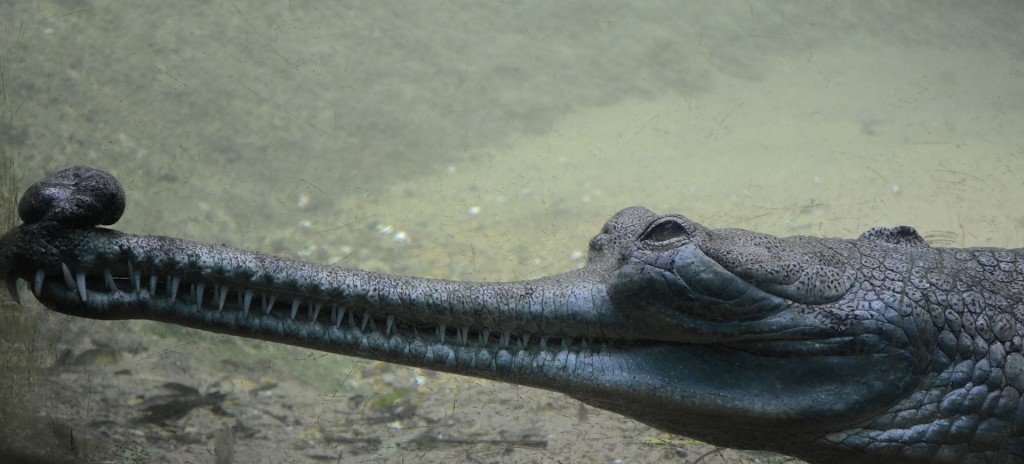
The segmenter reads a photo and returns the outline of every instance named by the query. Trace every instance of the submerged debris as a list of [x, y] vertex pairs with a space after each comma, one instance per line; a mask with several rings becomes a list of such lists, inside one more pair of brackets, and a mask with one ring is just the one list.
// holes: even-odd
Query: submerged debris
[[210, 392], [203, 394], [197, 389], [186, 385], [174, 382], [169, 382], [162, 385], [163, 388], [174, 391], [176, 393], [155, 396], [143, 401], [139, 406], [145, 414], [140, 420], [144, 422], [163, 424], [169, 421], [180, 419], [196, 408], [209, 406], [214, 413], [223, 415], [220, 405], [226, 399], [226, 394], [222, 392]]

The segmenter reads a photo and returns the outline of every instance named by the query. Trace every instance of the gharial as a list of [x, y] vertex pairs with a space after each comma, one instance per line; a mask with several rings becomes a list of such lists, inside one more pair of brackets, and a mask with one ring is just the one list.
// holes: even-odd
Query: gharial
[[680, 215], [660, 215], [636, 206], [616, 213], [590, 242], [587, 264], [580, 269], [530, 281], [494, 283], [458, 282], [399, 276], [332, 267], [173, 238], [126, 234], [98, 226], [113, 224], [124, 211], [124, 193], [115, 178], [101, 171], [76, 166], [36, 182], [22, 197], [18, 210], [23, 223], [0, 238], [0, 274], [16, 296], [16, 279], [23, 279], [39, 301], [55, 311], [93, 319], [144, 319], [553, 390], [667, 431], [732, 448], [773, 450], [815, 463], [1024, 463], [1024, 249], [930, 247], [912, 227], [874, 228], [855, 239], [774, 236], [738, 229], [709, 229]]

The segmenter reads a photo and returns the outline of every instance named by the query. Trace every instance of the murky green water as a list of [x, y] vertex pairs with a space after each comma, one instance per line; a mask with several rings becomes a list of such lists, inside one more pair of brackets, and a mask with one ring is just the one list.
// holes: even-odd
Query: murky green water
[[[148, 3], [0, 0], [0, 57], [6, 70], [3, 137], [20, 188], [48, 172], [79, 163], [111, 171], [124, 182], [130, 204], [118, 229], [221, 243], [339, 265], [434, 277], [499, 281], [540, 276], [580, 266], [589, 239], [616, 210], [632, 204], [682, 214], [713, 227], [744, 227], [777, 234], [853, 236], [874, 225], [911, 224], [939, 245], [1021, 246], [1024, 194], [1024, 9], [1018, 4], [907, 3], [697, 2], [649, 7], [568, 2], [408, 2], [382, 3], [174, 2]], [[236, 462], [397, 462], [424, 460], [514, 462], [674, 462], [697, 459], [703, 449], [605, 412], [583, 409], [562, 396], [143, 323], [79, 321], [48, 313], [29, 302], [4, 314], [18, 334], [0, 332], [16, 373], [3, 401], [34, 406], [18, 411], [45, 456], [105, 456], [116, 462], [211, 460], [222, 429], [244, 423], [232, 440]], [[203, 387], [230, 384], [240, 399], [236, 411], [264, 411], [262, 417], [189, 416], [169, 429], [131, 421], [139, 398], [155, 396], [167, 380]], [[352, 398], [394, 397], [400, 391], [426, 421], [345, 424]], [[418, 450], [410, 423], [474, 442]], [[102, 346], [119, 354], [112, 360], [69, 366], [67, 360]], [[288, 399], [261, 405], [259, 386], [271, 383]], [[721, 451], [700, 462], [750, 461], [751, 457]], [[525, 446], [535, 436], [548, 441], [544, 448]], [[328, 439], [346, 426], [348, 442]]]

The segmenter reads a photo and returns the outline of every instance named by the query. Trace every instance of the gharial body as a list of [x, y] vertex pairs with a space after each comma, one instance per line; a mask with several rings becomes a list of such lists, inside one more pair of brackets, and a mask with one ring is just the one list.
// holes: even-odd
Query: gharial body
[[368, 358], [549, 389], [668, 431], [727, 447], [772, 450], [817, 463], [1024, 463], [1024, 249], [932, 248], [910, 227], [874, 228], [856, 239], [777, 237], [739, 229], [709, 229], [680, 215], [660, 215], [636, 206], [615, 214], [590, 243], [588, 262], [582, 269], [530, 281], [495, 283], [458, 282], [398, 276], [331, 267], [166, 237], [129, 235], [97, 226], [116, 222], [124, 208], [123, 190], [109, 173], [73, 167], [35, 183], [18, 206], [23, 223], [0, 238], [0, 273], [16, 295], [15, 281], [22, 278], [40, 302], [58, 312], [95, 319], [147, 319]]

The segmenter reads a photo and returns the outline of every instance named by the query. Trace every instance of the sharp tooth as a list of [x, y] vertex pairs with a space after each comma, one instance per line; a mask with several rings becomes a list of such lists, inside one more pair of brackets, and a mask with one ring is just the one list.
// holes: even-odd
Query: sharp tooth
[[521, 349], [525, 349], [529, 342], [531, 336], [528, 332], [520, 337], [520, 347]]
[[369, 312], [367, 311], [368, 312], [364, 312], [361, 325], [361, 329], [360, 330], [365, 332], [366, 330], [367, 325], [371, 317]]
[[87, 301], [87, 291], [86, 286], [85, 275], [83, 272], [79, 272], [76, 276], [76, 281], [79, 294], [82, 301], [83, 302]]
[[544, 336], [543, 335], [540, 339], [539, 345], [542, 350], [546, 350], [547, 346], [548, 337]]
[[469, 327], [463, 327], [459, 329], [459, 340], [462, 345], [466, 345], [468, 343], [468, 339]]
[[199, 310], [202, 308], [202, 302], [205, 290], [205, 284], [201, 282], [196, 284], [195, 285], [195, 289], [196, 309]]
[[156, 294], [157, 285], [158, 281], [158, 277], [157, 274], [154, 274], [150, 276], [149, 283], [149, 292], [150, 296], [152, 296]]
[[344, 309], [339, 306], [335, 306], [331, 311], [331, 324], [335, 326], [336, 328], [340, 328], [341, 322], [344, 315]]
[[445, 336], [446, 328], [445, 324], [442, 324], [437, 327], [437, 337], [439, 341], [439, 343], [443, 344], [445, 340]]
[[179, 276], [172, 276], [168, 281], [168, 292], [170, 299], [175, 300], [176, 296], [181, 279]]
[[348, 324], [349, 326], [354, 328], [356, 325], [354, 319], [354, 311], [348, 313], [349, 317], [348, 318]]
[[485, 345], [486, 346], [489, 342], [490, 331], [485, 329], [480, 334], [480, 339], [481, 345]]
[[387, 317], [385, 334], [389, 336], [394, 325], [394, 315], [390, 315]]
[[243, 298], [243, 315], [247, 317], [250, 307], [253, 296], [253, 290], [245, 290]]
[[[140, 283], [141, 279], [141, 271], [135, 271], [132, 265], [130, 259], [128, 262], [129, 275], [135, 292], [137, 293], [141, 291], [141, 287]], [[155, 285], [152, 292], [151, 290], [151, 294], [155, 292]]]
[[309, 320], [314, 323], [317, 319], [320, 311], [322, 307], [323, 303], [318, 301], [314, 303], [312, 301], [310, 304], [310, 309], [308, 310]]
[[266, 295], [263, 296], [263, 310], [264, 314], [269, 314], [273, 307], [276, 300], [276, 294], [271, 293], [269, 298], [269, 302], [266, 298]]
[[45, 273], [43, 269], [39, 269], [36, 273], [33, 283], [33, 289], [34, 295], [38, 298], [41, 292], [45, 277]]
[[295, 320], [301, 301], [300, 300], [296, 298], [297, 299], [293, 299], [291, 310], [291, 320]]
[[118, 291], [118, 289], [109, 270], [110, 269], [104, 269], [104, 280], [108, 287], [108, 291], [112, 293]]
[[20, 297], [17, 286], [17, 279], [5, 279], [6, 287], [9, 294], [13, 301], [19, 305], [21, 304]]
[[500, 348], [505, 349], [508, 347], [510, 336], [509, 332], [502, 332], [500, 339]]
[[66, 286], [67, 286], [68, 290], [75, 290], [76, 286], [74, 279], [69, 269], [66, 264], [62, 262], [62, 270]]
[[218, 312], [222, 311], [228, 294], [228, 286], [218, 286], [217, 290], [219, 302], [218, 300]]

